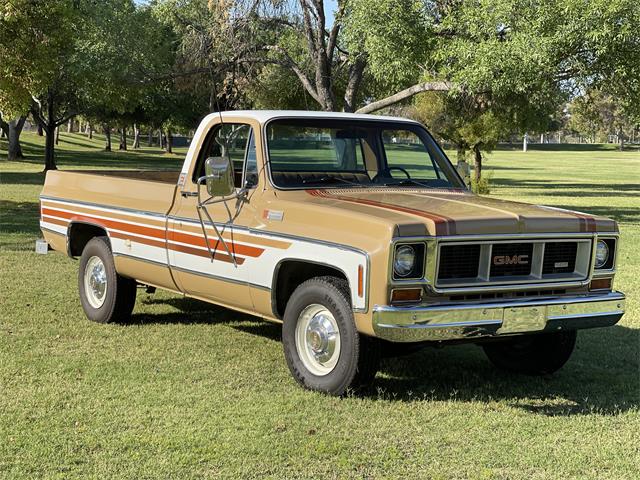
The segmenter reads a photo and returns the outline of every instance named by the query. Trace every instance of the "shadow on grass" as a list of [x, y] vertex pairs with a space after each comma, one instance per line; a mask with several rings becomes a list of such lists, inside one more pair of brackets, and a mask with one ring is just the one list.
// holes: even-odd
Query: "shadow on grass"
[[[458, 345], [441, 348], [426, 347], [410, 355], [384, 359], [379, 373], [371, 387], [353, 394], [360, 398], [406, 402], [437, 401], [483, 402], [490, 406], [496, 400], [532, 413], [551, 416], [598, 414], [612, 415], [640, 407], [640, 386], [638, 356], [640, 344], [640, 331], [622, 326], [580, 331], [576, 350], [566, 367], [551, 375], [535, 377], [503, 372], [493, 367], [476, 345]], [[158, 315], [133, 315], [133, 323], [178, 323], [182, 324], [203, 323], [224, 323], [237, 330], [277, 342], [281, 342], [281, 327], [250, 316], [188, 298], [144, 299], [146, 305], [169, 304], [182, 312]]]
[[37, 202], [20, 202], [0, 200], [0, 232], [9, 234], [16, 233], [24, 233], [37, 235], [40, 231], [39, 222], [39, 206]]
[[640, 223], [640, 207], [628, 207], [588, 206], [580, 207], [564, 205], [554, 205], [560, 208], [571, 210], [577, 210], [594, 215], [611, 218], [620, 223]]
[[[619, 152], [619, 144], [567, 144], [563, 143], [559, 144], [548, 143], [550, 144], [528, 143], [528, 151], [563, 151], [586, 152], [590, 151], [599, 152], [605, 151], [612, 152]], [[510, 144], [505, 143], [497, 145], [494, 151], [518, 151], [522, 152], [522, 142]], [[635, 144], [630, 145], [626, 144], [624, 150], [625, 151], [633, 152], [639, 150], [640, 146]]]
[[[151, 149], [120, 151], [116, 150], [108, 152], [89, 144], [67, 138], [62, 142], [86, 148], [85, 150], [75, 150], [60, 148], [56, 149], [56, 160], [58, 167], [62, 169], [87, 168], [117, 168], [151, 170], [179, 170], [182, 166], [184, 155], [169, 155], [161, 156], [162, 151]], [[44, 165], [44, 150], [43, 145], [25, 140], [21, 142], [25, 159], [21, 163]]]

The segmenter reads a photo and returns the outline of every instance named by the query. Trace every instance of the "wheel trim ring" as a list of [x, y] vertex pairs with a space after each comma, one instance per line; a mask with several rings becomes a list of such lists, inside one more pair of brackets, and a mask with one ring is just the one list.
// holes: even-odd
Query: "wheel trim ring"
[[327, 308], [319, 304], [311, 304], [301, 311], [295, 330], [295, 342], [298, 355], [305, 368], [315, 376], [325, 376], [332, 372], [336, 366], [339, 359], [341, 350], [340, 331], [334, 316]]
[[105, 266], [103, 261], [97, 256], [91, 256], [87, 262], [83, 275], [85, 296], [90, 306], [96, 309], [101, 308], [104, 304], [107, 295], [108, 285]]

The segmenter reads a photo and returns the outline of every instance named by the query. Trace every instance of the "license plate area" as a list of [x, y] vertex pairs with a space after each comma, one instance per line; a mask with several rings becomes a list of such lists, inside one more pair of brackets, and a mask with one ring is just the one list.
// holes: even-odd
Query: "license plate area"
[[546, 306], [534, 306], [530, 307], [512, 307], [504, 308], [503, 313], [503, 320], [501, 328], [496, 333], [503, 334], [529, 332], [539, 331], [544, 329], [546, 325]]

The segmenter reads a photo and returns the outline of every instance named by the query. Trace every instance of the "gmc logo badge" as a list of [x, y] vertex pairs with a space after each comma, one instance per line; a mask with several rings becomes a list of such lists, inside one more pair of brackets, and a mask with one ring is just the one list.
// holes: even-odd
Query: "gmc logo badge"
[[529, 255], [516, 255], [510, 256], [507, 255], [503, 256], [493, 256], [493, 265], [525, 265], [529, 263]]

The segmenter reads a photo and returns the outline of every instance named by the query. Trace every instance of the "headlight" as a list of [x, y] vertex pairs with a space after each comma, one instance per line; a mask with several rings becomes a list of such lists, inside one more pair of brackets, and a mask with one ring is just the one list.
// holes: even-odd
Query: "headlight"
[[408, 245], [401, 245], [396, 251], [393, 267], [395, 274], [400, 277], [405, 277], [411, 273], [414, 268], [416, 260], [416, 254], [414, 248]]
[[597, 243], [596, 251], [595, 268], [601, 268], [606, 265], [609, 258], [610, 252], [609, 247], [605, 241], [599, 240]]

